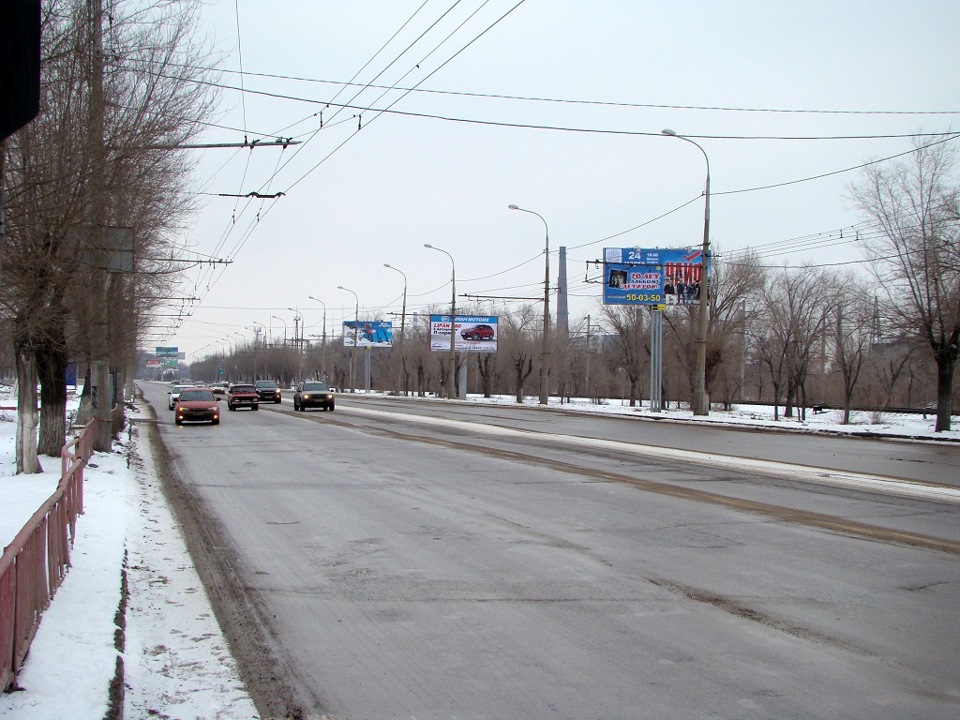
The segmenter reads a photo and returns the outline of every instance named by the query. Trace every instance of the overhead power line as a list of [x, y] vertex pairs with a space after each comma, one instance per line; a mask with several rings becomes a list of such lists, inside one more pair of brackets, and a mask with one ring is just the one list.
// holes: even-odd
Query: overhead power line
[[[874, 109], [784, 108], [651, 103], [533, 96], [423, 88], [418, 86], [407, 87], [353, 82], [356, 76], [349, 81], [342, 81], [246, 71], [222, 70], [225, 74], [238, 74], [251, 78], [260, 78], [336, 86], [341, 88], [352, 87], [391, 90], [408, 93], [440, 95], [445, 96], [544, 103], [647, 109], [685, 110], [754, 113], [785, 114], [808, 114], [870, 116], [927, 116], [960, 115], [960, 110], [896, 110]], [[204, 69], [189, 65], [181, 65], [186, 69]]]
[[[362, 113], [374, 113], [375, 117], [384, 114], [467, 124], [518, 129], [546, 130], [561, 132], [623, 136], [658, 137], [663, 134], [659, 131], [646, 131], [568, 126], [488, 120], [431, 113], [398, 110], [393, 107], [403, 96], [386, 107], [376, 107], [365, 104], [341, 103], [325, 100], [259, 90], [253, 90], [202, 80], [189, 80], [194, 83], [267, 97], [352, 110]], [[942, 132], [854, 135], [723, 135], [685, 134], [686, 137], [709, 140], [765, 140], [788, 141], [820, 141], [898, 139], [936, 137], [951, 133]], [[178, 79], [159, 73], [154, 74], [165, 79]]]

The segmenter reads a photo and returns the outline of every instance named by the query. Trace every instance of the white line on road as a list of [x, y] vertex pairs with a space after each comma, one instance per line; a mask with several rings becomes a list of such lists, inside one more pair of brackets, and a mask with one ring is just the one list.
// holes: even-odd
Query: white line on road
[[487, 424], [429, 417], [420, 415], [341, 406], [341, 410], [355, 414], [396, 419], [401, 416], [404, 421], [447, 428], [455, 427], [478, 434], [535, 438], [541, 442], [550, 442], [564, 448], [575, 446], [605, 449], [621, 453], [687, 462], [718, 467], [725, 467], [774, 474], [832, 486], [874, 491], [898, 496], [960, 504], [960, 488], [935, 484], [929, 484], [903, 479], [889, 478], [788, 463], [748, 458], [593, 438], [589, 438], [502, 427]]

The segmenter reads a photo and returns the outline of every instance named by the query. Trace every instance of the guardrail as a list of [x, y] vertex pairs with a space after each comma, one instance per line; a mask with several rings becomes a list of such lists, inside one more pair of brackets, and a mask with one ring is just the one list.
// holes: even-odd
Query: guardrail
[[76, 536], [76, 519], [83, 511], [83, 481], [84, 469], [92, 454], [96, 419], [84, 426], [75, 438], [64, 445], [61, 454], [62, 475], [56, 491], [33, 515], [10, 545], [5, 548], [0, 563], [0, 688], [5, 691], [15, 685], [16, 677], [39, 625], [41, 613], [46, 609], [63, 580], [69, 563], [70, 548]]

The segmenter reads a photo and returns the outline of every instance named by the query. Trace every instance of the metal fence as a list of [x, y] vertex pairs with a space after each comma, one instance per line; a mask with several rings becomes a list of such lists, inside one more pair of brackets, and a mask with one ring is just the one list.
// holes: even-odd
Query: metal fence
[[16, 676], [39, 626], [41, 613], [46, 609], [64, 578], [69, 562], [70, 549], [75, 537], [76, 519], [83, 511], [83, 481], [84, 469], [92, 454], [97, 421], [93, 420], [83, 427], [75, 438], [64, 445], [61, 454], [62, 477], [54, 494], [39, 508], [4, 552], [0, 561], [0, 688], [5, 691], [15, 685]]

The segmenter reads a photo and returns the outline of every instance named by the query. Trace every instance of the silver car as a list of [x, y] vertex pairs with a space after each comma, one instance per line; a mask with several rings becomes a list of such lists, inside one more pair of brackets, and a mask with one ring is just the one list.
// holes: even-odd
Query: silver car
[[172, 390], [168, 391], [169, 399], [169, 410], [174, 410], [181, 391], [193, 388], [193, 385], [178, 384], [174, 386]]

